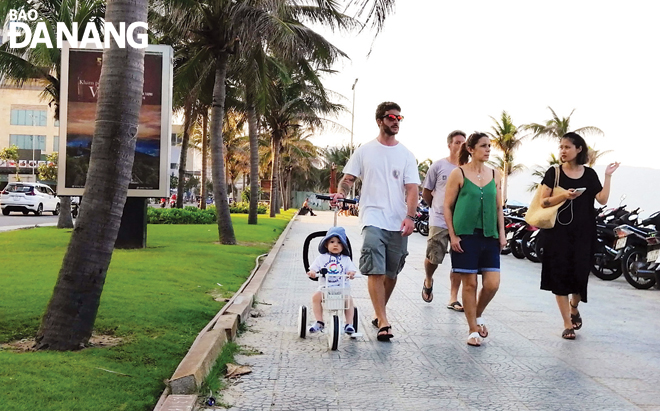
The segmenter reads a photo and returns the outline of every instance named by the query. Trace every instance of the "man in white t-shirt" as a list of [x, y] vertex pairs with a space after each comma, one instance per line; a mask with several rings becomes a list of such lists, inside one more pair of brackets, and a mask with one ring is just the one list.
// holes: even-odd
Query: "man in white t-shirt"
[[[449, 250], [449, 235], [444, 216], [444, 201], [446, 184], [450, 173], [458, 166], [459, 155], [461, 147], [466, 142], [466, 135], [463, 131], [455, 130], [450, 133], [447, 138], [448, 147], [450, 152], [449, 156], [435, 162], [430, 166], [423, 184], [423, 191], [422, 196], [430, 208], [429, 235], [427, 242], [426, 258], [424, 263], [426, 276], [422, 290], [422, 299], [429, 303], [433, 300], [433, 275], [439, 264], [441, 264]], [[450, 270], [450, 297], [447, 308], [462, 312], [463, 308], [458, 299], [458, 293], [461, 282], [461, 275]]]
[[359, 219], [364, 239], [360, 257], [359, 268], [361, 273], [368, 276], [368, 288], [376, 316], [372, 323], [379, 328], [377, 335], [378, 341], [388, 341], [392, 338], [391, 327], [386, 314], [386, 306], [396, 284], [398, 274], [403, 268], [407, 253], [407, 237], [413, 232], [418, 193], [418, 187], [420, 183], [416, 159], [413, 154], [396, 139], [400, 123], [403, 119], [398, 104], [391, 102], [383, 102], [376, 109], [376, 122], [380, 130], [377, 138], [359, 147], [352, 156], [343, 170], [344, 175], [339, 184], [338, 193], [333, 195], [335, 199], [346, 196], [357, 178], [362, 178]]

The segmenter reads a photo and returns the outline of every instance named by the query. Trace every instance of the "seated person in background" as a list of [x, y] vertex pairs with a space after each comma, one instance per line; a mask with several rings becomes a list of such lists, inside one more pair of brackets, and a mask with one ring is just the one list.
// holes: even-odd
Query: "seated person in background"
[[299, 213], [300, 215], [304, 215], [308, 213], [309, 212], [311, 216], [315, 216], [317, 215], [313, 213], [313, 211], [309, 205], [308, 202], [309, 199], [306, 199], [303, 204], [301, 208]]

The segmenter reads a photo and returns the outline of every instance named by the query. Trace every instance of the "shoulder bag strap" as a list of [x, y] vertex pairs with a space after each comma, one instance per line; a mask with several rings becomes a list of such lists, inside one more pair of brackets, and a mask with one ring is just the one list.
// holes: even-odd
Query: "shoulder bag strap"
[[555, 180], [553, 188], [558, 186], [560, 174], [560, 169], [561, 165], [555, 165]]

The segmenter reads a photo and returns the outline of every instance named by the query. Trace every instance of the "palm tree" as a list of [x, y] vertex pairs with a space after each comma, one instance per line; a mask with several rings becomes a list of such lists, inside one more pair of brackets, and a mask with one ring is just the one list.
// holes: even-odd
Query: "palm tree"
[[586, 135], [604, 135], [603, 131], [596, 127], [592, 126], [583, 127], [573, 130], [570, 129], [570, 119], [575, 109], [566, 117], [560, 118], [551, 107], [548, 107], [552, 114], [552, 118], [548, 120], [543, 124], [535, 123], [528, 124], [522, 127], [523, 129], [532, 131], [533, 135], [532, 139], [535, 139], [539, 137], [552, 139], [553, 140], [559, 140], [562, 136], [570, 131], [580, 134], [583, 138]]
[[279, 159], [282, 140], [287, 138], [297, 129], [304, 127], [312, 131], [320, 129], [331, 122], [320, 116], [327, 114], [336, 114], [343, 109], [343, 106], [330, 102], [328, 94], [318, 78], [317, 72], [301, 61], [301, 66], [304, 70], [292, 73], [289, 78], [280, 77], [272, 84], [271, 93], [267, 96], [265, 122], [271, 135], [272, 155], [272, 168], [271, 205], [270, 216], [274, 217], [279, 210], [277, 201], [279, 196], [278, 188], [279, 182], [278, 173], [280, 168]]
[[223, 134], [225, 165], [226, 165], [225, 174], [227, 183], [232, 193], [232, 196], [236, 201], [237, 195], [235, 188], [235, 180], [240, 172], [248, 166], [249, 158], [249, 136], [243, 135], [246, 119], [244, 115], [233, 109], [228, 111], [225, 118]]
[[515, 164], [514, 156], [511, 152], [507, 155], [501, 155], [503, 156], [496, 155], [493, 161], [487, 162], [492, 166], [499, 171], [502, 176], [503, 186], [503, 204], [505, 204], [507, 199], [508, 199], [507, 194], [508, 176], [512, 175], [516, 173], [525, 169], [525, 166], [522, 164]]
[[[230, 58], [238, 53], [240, 44], [249, 45], [263, 42], [265, 35], [268, 40], [267, 47], [274, 51], [284, 49], [297, 52], [298, 60], [318, 60], [325, 52], [336, 53], [334, 48], [326, 49], [310, 47], [313, 43], [310, 38], [322, 38], [298, 22], [300, 17], [322, 24], [341, 24], [342, 15], [338, 12], [336, 3], [316, 0], [317, 8], [307, 5], [301, 6], [286, 0], [256, 0], [251, 2], [230, 0], [201, 1], [185, 0], [156, 0], [152, 10], [159, 15], [158, 21], [160, 32], [169, 33], [172, 37], [186, 39], [186, 46], [190, 48], [191, 61], [201, 65], [213, 67], [215, 71], [211, 120], [211, 148], [213, 163], [212, 173], [218, 216], [218, 227], [220, 239], [223, 244], [236, 244], [228, 206], [226, 184], [221, 173], [225, 166], [222, 155], [222, 126], [226, 104], [226, 82]], [[283, 28], [283, 22], [289, 23]]]
[[533, 170], [532, 176], [538, 177], [540, 182], [531, 184], [528, 188], [528, 192], [534, 192], [539, 185], [541, 180], [545, 177], [545, 174], [549, 167], [556, 165], [561, 164], [561, 160], [554, 155], [556, 154], [550, 154], [548, 161], [548, 165], [546, 166], [536, 165]]
[[[319, 191], [328, 192], [330, 187], [331, 167], [332, 163], [336, 165], [337, 177], [339, 180], [343, 175], [343, 169], [349, 160], [351, 155], [357, 147], [352, 147], [350, 145], [327, 147], [321, 151], [324, 166], [320, 171], [320, 178], [321, 186]], [[361, 181], [359, 178], [355, 183], [355, 191], [356, 195], [359, 195], [361, 188]]]
[[418, 164], [418, 172], [420, 177], [420, 181], [422, 181], [423, 182], [426, 177], [428, 170], [431, 165], [433, 161], [429, 158], [427, 158], [427, 159]]
[[[28, 83], [36, 84], [43, 88], [41, 97], [54, 107], [54, 120], [59, 121], [61, 63], [61, 50], [57, 48], [48, 48], [42, 43], [33, 49], [26, 47], [19, 49], [9, 48], [10, 42], [0, 45], [0, 81], [10, 81], [20, 87]], [[105, 1], [101, 0], [51, 0], [29, 1], [26, 5], [26, 0], [3, 0], [3, 4], [0, 8], [0, 22], [6, 22], [8, 11], [14, 9], [20, 10], [27, 6], [37, 12], [38, 16], [37, 20], [26, 22], [33, 32], [38, 22], [42, 21], [46, 23], [49, 33], [54, 33], [58, 23], [64, 23], [70, 32], [74, 23], [81, 27], [85, 27], [89, 23], [95, 24], [98, 31], [102, 33], [103, 19], [105, 12]], [[57, 228], [73, 228], [73, 222], [70, 215], [66, 210], [70, 210], [70, 196], [60, 197], [61, 208], [64, 212], [59, 213]], [[80, 29], [78, 41], [82, 38], [83, 33]]]
[[588, 159], [587, 164], [588, 166], [593, 168], [597, 160], [604, 155], [613, 152], [613, 150], [607, 150], [603, 151], [590, 147], [588, 147]]
[[499, 121], [491, 116], [490, 116], [494, 123], [491, 127], [492, 132], [488, 132], [492, 144], [504, 154], [499, 159], [499, 163], [491, 163], [501, 172], [502, 178], [502, 204], [506, 203], [508, 191], [508, 176], [523, 168], [523, 166], [513, 164], [514, 152], [519, 148], [526, 136], [520, 136], [519, 133], [521, 128], [517, 127], [513, 124], [510, 116], [506, 111], [502, 111], [501, 116]]
[[310, 186], [309, 182], [313, 181], [311, 175], [315, 169], [313, 163], [318, 154], [318, 148], [308, 139], [312, 137], [311, 133], [304, 136], [302, 132], [297, 132], [283, 141], [281, 160], [282, 165], [283, 177], [284, 209], [290, 208], [291, 193], [293, 188], [294, 183], [299, 183], [297, 189], [305, 188]]
[[[265, 112], [267, 95], [271, 92], [269, 87], [273, 80], [274, 73], [286, 75], [287, 71], [286, 66], [298, 66], [303, 67], [310, 62], [328, 69], [338, 56], [345, 56], [321, 36], [302, 24], [303, 22], [322, 23], [333, 28], [349, 28], [354, 26], [355, 22], [339, 12], [334, 3], [318, 1], [316, 8], [308, 4], [301, 7], [292, 2], [285, 2], [287, 7], [278, 8], [273, 15], [279, 17], [255, 21], [253, 32], [262, 34], [248, 38], [243, 44], [241, 51], [239, 78], [245, 89], [245, 108], [247, 116], [250, 146], [250, 192], [258, 192], [258, 180], [257, 182], [259, 150], [258, 141], [259, 115]], [[251, 196], [248, 224], [257, 224], [257, 196]], [[276, 207], [276, 213], [280, 210]]]
[[[105, 280], [119, 229], [132, 171], [144, 79], [144, 50], [130, 47], [120, 48], [113, 43], [112, 47], [104, 50], [97, 107], [96, 124], [93, 138], [91, 155], [84, 194], [85, 204], [81, 210], [58, 276], [54, 291], [36, 337], [36, 347], [40, 349], [61, 350], [78, 350], [90, 339], [96, 317]], [[137, 21], [147, 21], [148, 0], [108, 0], [106, 16], [106, 22], [126, 22], [126, 26]]]

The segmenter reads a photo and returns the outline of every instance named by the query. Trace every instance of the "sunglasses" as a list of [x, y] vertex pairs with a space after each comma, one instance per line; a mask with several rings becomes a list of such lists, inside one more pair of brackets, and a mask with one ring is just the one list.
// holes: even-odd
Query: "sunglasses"
[[393, 121], [396, 120], [401, 121], [405, 118], [401, 115], [388, 114], [381, 117], [382, 119], [387, 118]]

